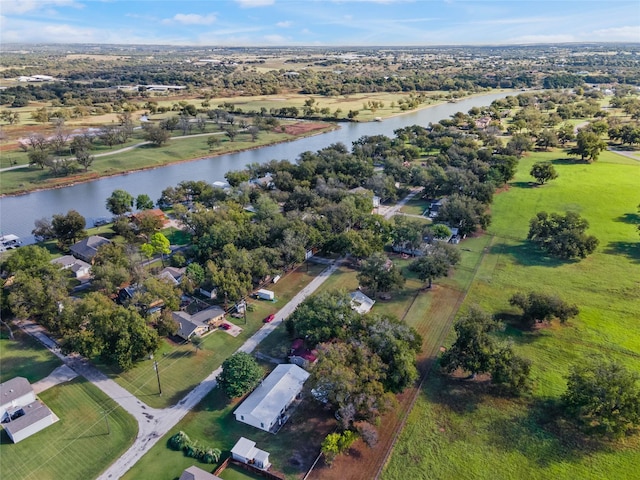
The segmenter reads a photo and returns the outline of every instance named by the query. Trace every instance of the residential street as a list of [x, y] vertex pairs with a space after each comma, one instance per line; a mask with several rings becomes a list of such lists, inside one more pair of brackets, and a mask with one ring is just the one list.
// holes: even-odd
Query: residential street
[[[216, 386], [216, 378], [221, 371], [221, 367], [212, 372], [196, 387], [174, 406], [164, 409], [151, 408], [93, 366], [84, 358], [74, 355], [64, 356], [56, 342], [47, 336], [44, 329], [34, 322], [25, 320], [18, 323], [23, 330], [36, 338], [75, 372], [83, 376], [110, 397], [135, 418], [139, 427], [137, 436], [132, 446], [105, 471], [97, 479], [102, 480], [113, 480], [121, 477], [172, 428]], [[339, 259], [329, 262], [328, 267], [324, 270], [277, 312], [273, 321], [265, 324], [236, 351], [250, 353], [295, 310], [297, 306], [320, 287], [338, 267], [340, 263]], [[414, 189], [409, 195], [392, 207], [387, 207], [383, 213], [385, 218], [390, 218], [399, 211], [401, 207], [417, 194], [418, 190]]]

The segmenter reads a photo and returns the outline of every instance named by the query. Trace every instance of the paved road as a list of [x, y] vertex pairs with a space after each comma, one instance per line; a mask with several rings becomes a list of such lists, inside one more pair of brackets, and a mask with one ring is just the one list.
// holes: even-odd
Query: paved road
[[[97, 480], [113, 480], [121, 477], [216, 386], [216, 378], [221, 371], [221, 367], [210, 373], [205, 379], [174, 406], [164, 409], [151, 408], [101, 372], [81, 356], [63, 356], [57, 343], [48, 336], [42, 327], [32, 321], [22, 321], [19, 326], [25, 331], [39, 340], [73, 370], [90, 381], [135, 418], [139, 427], [138, 433], [133, 445], [100, 476]], [[264, 325], [237, 350], [250, 353], [295, 310], [297, 306], [320, 287], [339, 266], [341, 258], [333, 262], [277, 312], [273, 321]], [[388, 219], [418, 193], [419, 189], [415, 189], [395, 206], [390, 208], [383, 214]]]
[[[196, 387], [174, 406], [166, 409], [151, 408], [90, 364], [86, 359], [78, 356], [64, 356], [56, 342], [49, 337], [41, 326], [31, 321], [22, 321], [19, 326], [25, 331], [36, 338], [63, 361], [70, 368], [90, 381], [132, 415], [138, 423], [139, 430], [133, 445], [100, 476], [97, 480], [113, 480], [121, 477], [172, 428], [216, 386], [216, 378], [221, 371], [221, 367], [211, 373]], [[323, 271], [304, 288], [276, 314], [273, 322], [265, 324], [236, 351], [251, 353], [259, 344], [266, 337], [292, 313], [299, 304], [316, 290], [337, 268], [338, 261]]]
[[393, 207], [380, 207], [381, 211], [384, 208], [384, 211], [379, 212], [385, 217], [383, 218], [389, 219], [400, 211], [401, 208], [416, 195], [421, 191], [421, 187], [414, 187], [408, 195], [403, 199], [395, 205]]

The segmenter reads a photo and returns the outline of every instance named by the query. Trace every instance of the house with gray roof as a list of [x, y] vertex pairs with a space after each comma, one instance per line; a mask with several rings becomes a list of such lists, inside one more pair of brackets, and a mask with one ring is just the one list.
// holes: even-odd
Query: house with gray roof
[[172, 312], [172, 317], [179, 325], [177, 335], [183, 339], [188, 340], [195, 335], [201, 336], [213, 328], [218, 327], [224, 320], [225, 311], [221, 308], [217, 306], [213, 306], [199, 312], [192, 314], [182, 311], [178, 311]]
[[289, 417], [286, 412], [301, 391], [305, 382], [311, 374], [294, 364], [279, 364], [244, 401], [234, 412], [236, 420], [253, 426], [267, 432], [276, 433]]
[[70, 247], [70, 251], [73, 256], [91, 264], [95, 255], [97, 254], [97, 251], [100, 246], [110, 242], [110, 240], [100, 236], [92, 235], [78, 242]]
[[221, 478], [200, 468], [196, 466], [191, 466], [183, 471], [178, 480], [222, 480]]
[[30, 383], [24, 377], [15, 377], [0, 385], [0, 420], [5, 431], [11, 440], [16, 443], [34, 434], [58, 421], [58, 417], [43, 403], [37, 399]]
[[84, 278], [90, 276], [91, 265], [83, 260], [78, 259], [71, 255], [64, 255], [64, 256], [51, 260], [51, 263], [59, 265], [63, 270], [69, 270], [74, 273], [76, 278]]

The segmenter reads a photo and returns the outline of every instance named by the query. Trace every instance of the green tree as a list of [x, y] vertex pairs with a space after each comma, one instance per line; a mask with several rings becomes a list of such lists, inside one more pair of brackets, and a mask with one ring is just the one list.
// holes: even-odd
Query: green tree
[[325, 458], [325, 462], [329, 465], [331, 465], [337, 456], [342, 453], [347, 452], [357, 438], [357, 434], [351, 430], [346, 430], [340, 433], [332, 433], [327, 435], [323, 441], [321, 447], [321, 451]]
[[306, 299], [296, 309], [285, 321], [286, 328], [292, 338], [303, 338], [312, 346], [335, 339], [345, 339], [347, 334], [346, 326], [355, 322], [358, 315], [351, 307], [349, 295], [342, 291], [335, 290], [318, 294]]
[[554, 130], [546, 129], [540, 132], [537, 136], [536, 143], [537, 146], [543, 148], [545, 151], [549, 149], [549, 147], [555, 147], [558, 145], [559, 141], [558, 137]]
[[562, 397], [567, 413], [581, 425], [587, 432], [606, 436], [620, 437], [640, 426], [640, 375], [636, 372], [629, 371], [620, 363], [599, 358], [576, 365], [571, 368], [567, 381], [567, 390]]
[[487, 207], [481, 202], [473, 198], [463, 195], [454, 194], [450, 196], [440, 209], [435, 220], [441, 223], [445, 223], [459, 229], [459, 235], [464, 236], [474, 233], [479, 225], [483, 230], [487, 228], [491, 222], [490, 214], [486, 212]]
[[233, 398], [240, 397], [254, 389], [260, 382], [264, 375], [264, 370], [249, 353], [242, 352], [237, 352], [223, 362], [222, 367], [222, 371], [217, 378], [217, 385], [228, 397]]
[[144, 126], [144, 139], [150, 142], [154, 145], [158, 147], [162, 146], [170, 140], [171, 134], [169, 130], [160, 127], [155, 125]]
[[28, 153], [28, 157], [30, 165], [36, 165], [42, 169], [45, 167], [50, 157], [48, 150], [41, 150], [33, 150]]
[[441, 365], [446, 372], [451, 373], [459, 368], [469, 372], [473, 375], [490, 372], [492, 364], [492, 357], [497, 348], [496, 340], [490, 334], [503, 328], [503, 326], [489, 315], [478, 308], [472, 308], [469, 312], [458, 320], [455, 324], [456, 339], [454, 343], [441, 357]]
[[51, 226], [53, 235], [58, 241], [58, 245], [61, 249], [66, 250], [70, 246], [88, 235], [85, 229], [86, 221], [84, 217], [75, 210], [69, 210], [66, 215], [60, 214], [53, 215]]
[[112, 193], [110, 197], [106, 201], [106, 207], [108, 211], [115, 215], [119, 216], [131, 211], [134, 204], [134, 199], [132, 195], [124, 190], [120, 189], [115, 189]]
[[221, 142], [221, 140], [218, 135], [212, 135], [207, 138], [207, 144], [209, 148], [210, 151], [212, 151], [220, 146]]
[[576, 305], [568, 304], [555, 295], [551, 295], [539, 292], [532, 291], [526, 294], [520, 292], [513, 295], [509, 300], [510, 305], [519, 307], [523, 312], [522, 318], [525, 323], [532, 325], [536, 322], [549, 322], [554, 318], [558, 318], [562, 324], [569, 319], [575, 316], [580, 312]]
[[575, 212], [569, 212], [563, 216], [556, 213], [548, 214], [544, 212], [538, 212], [535, 217], [530, 220], [530, 227], [527, 239], [539, 245], [550, 255], [568, 259], [575, 258], [584, 258], [595, 250], [599, 242], [594, 236], [590, 236], [585, 233], [589, 223]]
[[532, 167], [530, 171], [530, 175], [535, 178], [538, 184], [542, 185], [546, 182], [554, 179], [558, 177], [557, 173], [554, 166], [549, 162], [536, 162]]
[[370, 292], [375, 299], [379, 292], [387, 292], [393, 289], [403, 287], [405, 279], [402, 275], [401, 271], [395, 267], [395, 266], [383, 252], [376, 252], [361, 263], [360, 271], [357, 276], [359, 283]]
[[451, 245], [442, 243], [436, 243], [431, 251], [415, 260], [409, 267], [410, 270], [416, 272], [420, 281], [428, 281], [428, 288], [431, 288], [433, 279], [447, 276], [450, 269], [459, 263], [461, 257], [459, 251]]
[[141, 194], [136, 197], [136, 209], [139, 210], [147, 210], [152, 209], [154, 208], [154, 204], [150, 197], [146, 194]]
[[150, 237], [149, 243], [145, 243], [140, 246], [141, 250], [148, 258], [152, 258], [154, 255], [159, 254], [164, 267], [164, 255], [171, 253], [170, 242], [164, 234], [157, 232]]
[[592, 131], [585, 129], [581, 129], [576, 136], [576, 147], [570, 151], [571, 154], [580, 156], [583, 161], [586, 159], [590, 162], [596, 161], [598, 158], [600, 153], [607, 148], [607, 144], [601, 139], [599, 135]]

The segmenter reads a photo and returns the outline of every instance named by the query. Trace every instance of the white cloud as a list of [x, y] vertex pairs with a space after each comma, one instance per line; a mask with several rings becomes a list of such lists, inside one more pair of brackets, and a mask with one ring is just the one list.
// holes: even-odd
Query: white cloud
[[273, 45], [283, 45], [287, 43], [286, 38], [280, 35], [272, 34], [274, 35], [266, 35], [263, 37], [266, 42]]
[[83, 6], [74, 0], [2, 0], [2, 11], [3, 15], [23, 14], [32, 11], [41, 10], [52, 7], [67, 7], [82, 8]]
[[618, 27], [594, 30], [593, 35], [607, 41], [621, 41], [640, 42], [640, 26], [622, 26]]
[[292, 26], [292, 22], [290, 21], [282, 21], [276, 23], [276, 26], [283, 28], [287, 28]]
[[[579, 41], [574, 35], [568, 34], [550, 34], [548, 35], [525, 35], [498, 42], [501, 44], [522, 44], [555, 43], [569, 43]], [[490, 44], [495, 42], [486, 42]]]
[[179, 14], [174, 15], [172, 18], [163, 20], [163, 23], [166, 24], [177, 23], [185, 25], [210, 25], [216, 21], [216, 16], [213, 14], [204, 15], [196, 14]]
[[236, 0], [237, 3], [243, 8], [248, 8], [268, 6], [275, 4], [275, 0]]

